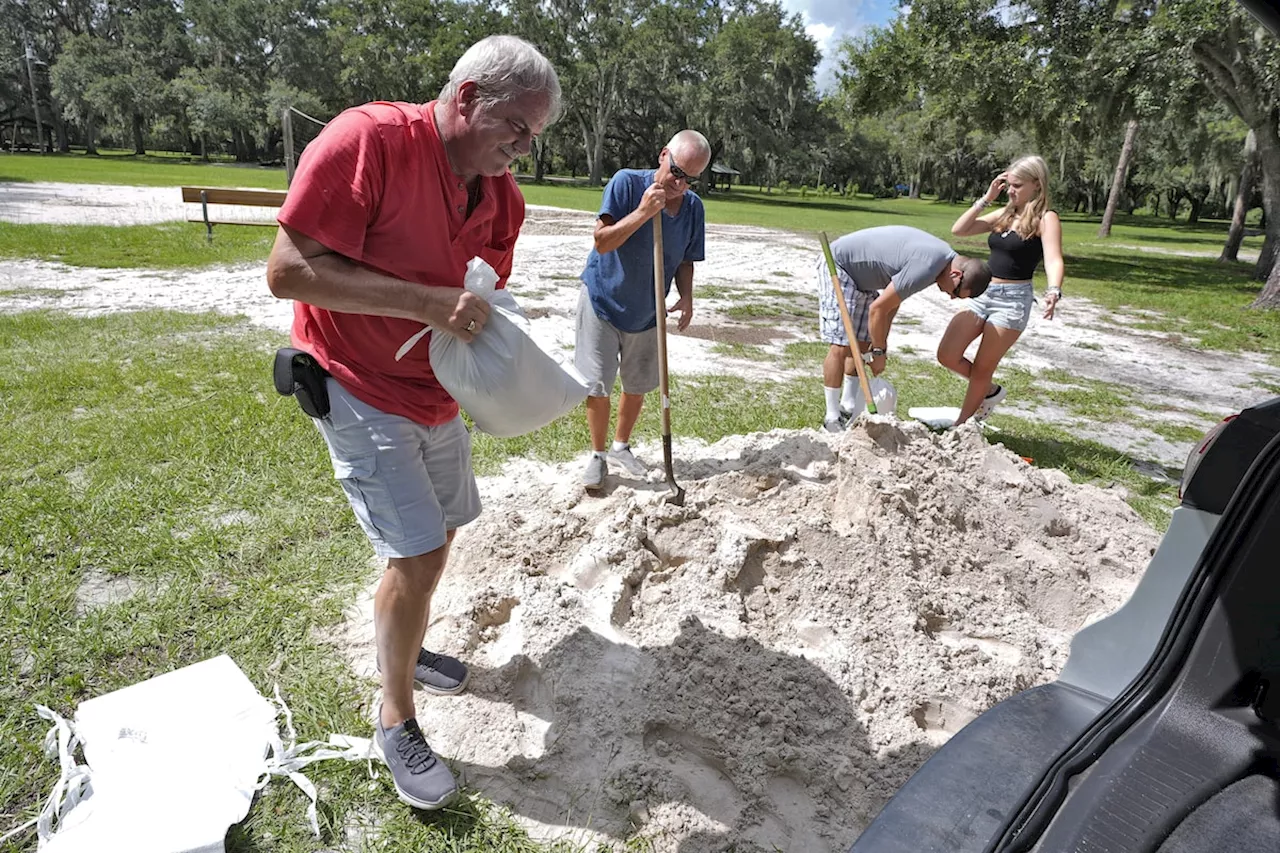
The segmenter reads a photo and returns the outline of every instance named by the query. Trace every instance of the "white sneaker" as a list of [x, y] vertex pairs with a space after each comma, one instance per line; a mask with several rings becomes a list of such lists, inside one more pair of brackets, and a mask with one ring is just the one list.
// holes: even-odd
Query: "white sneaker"
[[997, 385], [996, 391], [986, 397], [975, 412], [974, 418], [978, 420], [982, 420], [989, 416], [994, 410], [1007, 396], [1007, 390], [1002, 386]]
[[629, 444], [617, 450], [610, 449], [607, 454], [608, 459], [618, 464], [633, 476], [643, 476], [648, 473], [648, 468], [634, 456]]

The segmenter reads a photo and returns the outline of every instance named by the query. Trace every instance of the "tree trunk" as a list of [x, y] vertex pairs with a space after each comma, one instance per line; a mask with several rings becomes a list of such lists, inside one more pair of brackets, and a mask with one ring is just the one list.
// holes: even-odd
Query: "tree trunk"
[[1270, 273], [1262, 290], [1250, 307], [1256, 309], [1274, 310], [1280, 307], [1280, 264], [1273, 264]]
[[[51, 103], [51, 109], [53, 110], [52, 121], [56, 143], [56, 150], [61, 153], [70, 153], [70, 135], [60, 107], [55, 103]], [[51, 138], [51, 151], [54, 143]]]
[[[1277, 242], [1280, 238], [1280, 123], [1273, 117], [1268, 118], [1257, 134], [1256, 139], [1259, 159], [1262, 174], [1263, 206], [1266, 223], [1264, 243], [1254, 273], [1256, 279], [1268, 281], [1270, 287], [1272, 267], [1276, 256]], [[1259, 300], [1267, 293], [1265, 288]]]
[[1103, 238], [1109, 237], [1114, 217], [1124, 185], [1128, 166], [1132, 157], [1139, 125], [1137, 119], [1130, 119], [1126, 126], [1126, 131], [1124, 140], [1113, 179], [1103, 219], [1098, 231], [1098, 237]]
[[587, 161], [587, 172], [590, 177], [589, 180], [595, 183], [599, 170], [594, 160], [594, 156], [595, 150], [591, 143], [591, 137], [585, 119], [579, 116], [579, 127], [582, 135], [584, 150]]
[[98, 153], [96, 146], [96, 127], [97, 121], [95, 113], [91, 110], [87, 110], [85, 125], [85, 136], [86, 154], [91, 155], [97, 155]]
[[135, 112], [132, 117], [132, 130], [135, 152], [136, 155], [145, 155], [145, 143], [143, 135], [143, 117], [141, 113]]
[[1188, 222], [1189, 226], [1198, 224], [1205, 201], [1207, 197], [1207, 193], [1202, 196], [1192, 195], [1188, 197], [1190, 208]]
[[1229, 233], [1218, 261], [1224, 263], [1235, 263], [1238, 259], [1238, 253], [1244, 236], [1245, 222], [1257, 172], [1258, 156], [1256, 136], [1254, 131], [1250, 129], [1244, 144], [1244, 160], [1237, 189]]

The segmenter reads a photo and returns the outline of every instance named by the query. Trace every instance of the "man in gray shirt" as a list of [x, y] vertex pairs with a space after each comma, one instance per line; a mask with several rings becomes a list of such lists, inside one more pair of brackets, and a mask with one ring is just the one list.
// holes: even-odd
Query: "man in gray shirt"
[[[889, 330], [903, 299], [934, 285], [954, 299], [976, 297], [985, 291], [992, 276], [986, 262], [956, 254], [947, 243], [917, 228], [896, 225], [862, 229], [841, 237], [830, 243], [845, 302], [850, 312], [860, 354], [870, 365], [873, 376], [884, 370]], [[858, 386], [852, 353], [825, 258], [820, 258], [817, 283], [820, 307], [820, 336], [830, 347], [823, 366], [826, 411], [824, 429], [840, 431], [854, 413], [854, 398]]]

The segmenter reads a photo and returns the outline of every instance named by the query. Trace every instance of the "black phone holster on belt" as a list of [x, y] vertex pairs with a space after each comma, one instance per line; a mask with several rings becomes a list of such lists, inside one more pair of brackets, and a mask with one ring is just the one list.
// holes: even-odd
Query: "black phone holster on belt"
[[325, 381], [330, 375], [308, 352], [294, 348], [282, 348], [276, 351], [273, 373], [275, 389], [282, 395], [293, 395], [305, 413], [312, 418], [325, 418], [330, 412], [330, 402]]

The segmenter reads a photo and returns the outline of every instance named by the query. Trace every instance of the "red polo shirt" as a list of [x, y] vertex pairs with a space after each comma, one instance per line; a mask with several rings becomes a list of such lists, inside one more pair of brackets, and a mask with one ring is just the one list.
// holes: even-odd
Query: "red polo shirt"
[[[468, 260], [479, 255], [497, 271], [503, 287], [511, 271], [514, 245], [525, 214], [524, 200], [510, 172], [499, 178], [482, 177], [481, 197], [469, 217], [466, 212], [469, 192], [451, 168], [433, 118], [434, 102], [424, 105], [375, 102], [341, 112], [304, 151], [277, 221], [366, 267], [397, 278], [426, 285], [462, 287]], [[352, 394], [371, 405], [428, 426], [443, 424], [457, 415], [459, 407], [435, 379], [428, 357], [428, 334], [398, 363], [393, 356], [401, 345], [423, 327], [418, 321], [371, 315], [338, 313], [295, 301], [292, 339], [296, 347], [309, 351]]]

